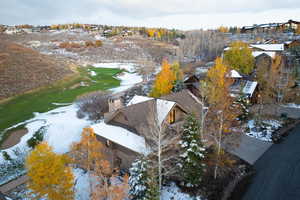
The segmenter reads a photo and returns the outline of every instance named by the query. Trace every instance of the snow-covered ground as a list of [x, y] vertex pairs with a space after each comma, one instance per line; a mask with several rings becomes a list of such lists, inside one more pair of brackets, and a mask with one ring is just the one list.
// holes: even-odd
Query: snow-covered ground
[[247, 135], [251, 137], [254, 137], [263, 141], [270, 142], [272, 142], [272, 133], [276, 130], [281, 127], [281, 122], [280, 122], [276, 120], [263, 120], [263, 126], [259, 128], [256, 124], [255, 126], [255, 121], [253, 120], [249, 120], [248, 123], [249, 132], [246, 132]]
[[75, 180], [75, 199], [78, 200], [85, 200], [89, 199], [90, 192], [89, 181], [89, 177], [87, 172], [85, 172], [81, 169], [73, 169], [73, 172]]
[[201, 200], [201, 198], [199, 197], [192, 197], [189, 195], [180, 191], [180, 190], [176, 185], [175, 183], [171, 183], [170, 186], [167, 186], [163, 187], [162, 194], [161, 193], [162, 200]]
[[290, 103], [287, 104], [281, 106], [285, 107], [292, 108], [300, 109], [300, 104]]
[[60, 107], [45, 113], [35, 113], [35, 117], [31, 119], [13, 126], [15, 127], [24, 124], [28, 131], [28, 133], [22, 137], [20, 142], [16, 145], [10, 148], [4, 150], [8, 153], [13, 157], [13, 150], [18, 148], [20, 149], [29, 150], [29, 147], [27, 146], [27, 142], [40, 128], [45, 127], [44, 140], [48, 142], [50, 146], [52, 146], [55, 152], [60, 153], [64, 153], [68, 152], [71, 144], [80, 140], [82, 129], [87, 126], [91, 124], [91, 122], [85, 119], [79, 119], [76, 114], [77, 108], [75, 104], [73, 104], [68, 106]]
[[[75, 178], [75, 199], [78, 200], [85, 200], [89, 199], [90, 190], [89, 185], [89, 180], [88, 173], [80, 169], [73, 169], [73, 171]], [[188, 194], [181, 192], [179, 188], [177, 187], [175, 183], [171, 182], [169, 186], [167, 186], [163, 187], [161, 195], [162, 199], [163, 200], [201, 200], [201, 198], [199, 197], [192, 197]]]
[[136, 64], [132, 63], [96, 63], [91, 65], [97, 68], [116, 68], [125, 70], [132, 73], [135, 72], [136, 68]]
[[134, 63], [96, 63], [91, 65], [97, 68], [113, 68], [126, 70], [126, 72], [124, 72], [115, 77], [121, 81], [120, 87], [114, 88], [111, 89], [111, 91], [115, 93], [122, 92], [130, 88], [136, 84], [141, 82], [143, 81], [142, 76], [136, 73], [135, 74], [137, 65]]
[[113, 93], [123, 92], [124, 91], [130, 88], [136, 84], [140, 83], [143, 80], [141, 76], [135, 73], [132, 73], [124, 72], [122, 73], [116, 77], [115, 78], [119, 79], [121, 82], [119, 87], [110, 89]]

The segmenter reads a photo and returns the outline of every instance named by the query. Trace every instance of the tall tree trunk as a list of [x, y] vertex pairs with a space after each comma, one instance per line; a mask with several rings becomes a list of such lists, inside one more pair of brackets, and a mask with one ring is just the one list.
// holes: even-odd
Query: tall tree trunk
[[159, 183], [158, 187], [159, 191], [159, 199], [161, 200], [161, 194], [162, 178], [162, 170], [161, 155], [161, 129], [159, 129], [158, 142], [158, 169]]
[[215, 179], [217, 178], [217, 174], [219, 163], [219, 159], [221, 151], [221, 143], [222, 139], [223, 123], [223, 112], [221, 112], [220, 120], [219, 135], [218, 142], [217, 157], [217, 161], [215, 167], [214, 173], [214, 177]]

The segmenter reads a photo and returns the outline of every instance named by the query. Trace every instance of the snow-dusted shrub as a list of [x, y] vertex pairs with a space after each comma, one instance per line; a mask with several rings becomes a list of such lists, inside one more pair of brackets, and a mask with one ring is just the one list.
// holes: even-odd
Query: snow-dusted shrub
[[42, 127], [35, 133], [34, 134], [27, 142], [28, 147], [32, 148], [33, 150], [34, 148], [34, 147], [42, 141], [43, 141], [44, 137], [44, 134], [46, 130], [46, 127], [44, 126]]
[[240, 111], [241, 112], [239, 116], [238, 115], [238, 120], [240, 121], [244, 121], [248, 119], [249, 115], [249, 108], [250, 104], [249, 99], [245, 96], [241, 96], [234, 102], [234, 106], [238, 106], [238, 108]]
[[27, 153], [25, 150], [23, 150], [16, 148], [14, 151], [14, 155], [9, 155], [11, 159], [0, 163], [0, 185], [5, 183], [25, 173], [25, 169], [24, 165]]
[[183, 178], [183, 185], [187, 187], [195, 187], [199, 186], [202, 180], [202, 177], [206, 170], [206, 165], [204, 164], [204, 160], [206, 157], [206, 150], [201, 142], [201, 138], [199, 132], [199, 125], [197, 121], [193, 115], [189, 115], [187, 118], [183, 128], [182, 138], [181, 139], [180, 144], [183, 151], [180, 156], [181, 160], [178, 164]]
[[11, 160], [11, 158], [9, 154], [5, 151], [2, 151], [2, 155], [5, 160], [7, 161]]
[[108, 104], [109, 94], [101, 92], [93, 92], [81, 96], [76, 100], [76, 104], [79, 108], [78, 112], [77, 110], [77, 114], [78, 118], [81, 118], [88, 117], [89, 120], [98, 121], [96, 120], [102, 119], [105, 112], [108, 112]]

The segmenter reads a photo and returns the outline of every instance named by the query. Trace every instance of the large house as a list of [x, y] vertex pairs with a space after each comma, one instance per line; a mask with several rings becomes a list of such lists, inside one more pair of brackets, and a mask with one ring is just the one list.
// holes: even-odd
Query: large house
[[123, 105], [121, 100], [118, 98], [109, 100], [109, 112], [105, 114], [104, 121], [91, 127], [94, 131], [98, 139], [107, 146], [106, 150], [106, 154], [113, 166], [123, 169], [127, 169], [138, 156], [142, 154], [147, 155], [152, 151], [155, 141], [152, 135], [157, 133], [159, 127], [163, 127], [166, 133], [172, 138], [176, 138], [181, 129], [187, 114], [192, 113], [199, 118], [202, 105], [198, 98], [189, 91], [184, 89], [183, 91], [158, 98], [154, 98], [141, 96], [134, 96], [132, 100], [127, 105]]
[[250, 33], [254, 32], [255, 33], [266, 32], [283, 31], [287, 31], [287, 32], [291, 31], [295, 31], [299, 28], [300, 24], [300, 22], [292, 20], [290, 20], [284, 23], [275, 23], [259, 24], [255, 24], [252, 26], [246, 26], [242, 27], [241, 32], [242, 33]]

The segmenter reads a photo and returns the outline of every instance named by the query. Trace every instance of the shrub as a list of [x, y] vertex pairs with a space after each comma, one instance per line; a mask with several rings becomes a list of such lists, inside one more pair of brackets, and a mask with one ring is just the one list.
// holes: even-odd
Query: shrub
[[42, 141], [43, 141], [44, 135], [44, 133], [46, 129], [46, 127], [42, 127], [35, 133], [34, 133], [33, 137], [28, 140], [27, 143], [27, 144], [30, 148], [34, 149], [34, 147]]
[[6, 151], [2, 151], [2, 155], [4, 159], [8, 161], [12, 160], [10, 156]]
[[97, 121], [98, 120], [102, 118], [105, 112], [108, 112], [108, 99], [110, 95], [106, 93], [102, 92], [93, 92], [80, 96], [76, 101], [76, 103], [79, 108], [78, 112], [77, 110], [77, 115], [79, 118], [83, 118], [87, 116], [89, 120]]

